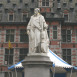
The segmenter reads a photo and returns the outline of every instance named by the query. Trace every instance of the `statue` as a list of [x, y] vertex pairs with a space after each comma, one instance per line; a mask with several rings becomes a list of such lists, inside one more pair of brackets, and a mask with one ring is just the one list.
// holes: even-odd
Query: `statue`
[[29, 53], [46, 53], [48, 51], [49, 41], [47, 31], [48, 26], [45, 21], [44, 17], [40, 14], [40, 9], [39, 8], [35, 8], [34, 13], [33, 17], [32, 15], [29, 22], [27, 26], [27, 33], [29, 37]]

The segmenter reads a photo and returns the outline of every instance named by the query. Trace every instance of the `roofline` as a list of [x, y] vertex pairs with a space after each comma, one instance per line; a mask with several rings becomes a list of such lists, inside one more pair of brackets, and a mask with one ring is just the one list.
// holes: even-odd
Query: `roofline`
[[[72, 26], [73, 25], [77, 25], [77, 22], [64, 22], [64, 18], [45, 18], [45, 20], [50, 22], [54, 21], [58, 21], [62, 23], [62, 26], [66, 26], [67, 25]], [[29, 19], [28, 17], [26, 22], [0, 22], [0, 25], [4, 26], [6, 25], [9, 26], [7, 25], [11, 26], [9, 25], [17, 26], [21, 26], [22, 25], [27, 26], [28, 22], [29, 22], [30, 18]]]
[[77, 25], [77, 22], [66, 22], [62, 25], [65, 26], [66, 26], [69, 25], [67, 26]]
[[16, 25], [18, 26], [22, 25], [26, 26], [28, 22], [0, 22], [0, 25], [4, 26], [5, 25], [14, 25], [12, 26]]
[[[29, 22], [30, 18], [29, 19], [28, 17], [26, 22], [0, 22], [0, 25], [4, 26], [7, 25], [8, 26], [9, 25], [13, 25], [14, 27], [14, 25], [18, 26], [22, 25], [27, 26], [28, 22]], [[45, 20], [50, 22], [53, 21], [63, 21], [65, 19], [61, 18], [45, 18]]]
[[64, 18], [45, 18], [46, 21], [64, 21]]

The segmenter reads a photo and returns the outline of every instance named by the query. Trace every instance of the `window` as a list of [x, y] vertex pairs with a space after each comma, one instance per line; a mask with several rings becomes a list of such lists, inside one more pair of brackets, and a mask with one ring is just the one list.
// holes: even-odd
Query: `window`
[[21, 9], [18, 9], [18, 13], [21, 13]]
[[62, 30], [62, 42], [71, 42], [71, 30], [64, 30], [66, 29]]
[[61, 12], [61, 8], [57, 8], [58, 13], [60, 10]]
[[67, 3], [63, 3], [63, 7], [66, 7], [67, 5]]
[[15, 30], [13, 29], [10, 29], [6, 30], [6, 41], [7, 43], [10, 39], [10, 42], [14, 42], [14, 40]]
[[28, 6], [28, 3], [25, 3], [25, 8], [29, 7]]
[[69, 2], [72, 2], [72, 0], [69, 0]]
[[5, 13], [8, 13], [8, 9], [5, 9]]
[[23, 0], [19, 0], [21, 4], [23, 1]]
[[31, 13], [33, 14], [34, 12], [34, 8], [30, 8]]
[[68, 14], [64, 14], [64, 17], [65, 21], [68, 21]]
[[57, 26], [53, 26], [53, 39], [57, 39]]
[[20, 32], [20, 42], [28, 42], [28, 37], [27, 33], [25, 29], [21, 29]]
[[51, 16], [54, 17], [54, 12], [53, 13], [52, 11]]
[[0, 8], [4, 5], [0, 4]]
[[76, 8], [77, 7], [77, 3], [75, 3]]
[[62, 56], [64, 60], [70, 64], [71, 64], [71, 49], [62, 49]]
[[27, 15], [25, 14], [23, 14], [23, 21], [26, 21]]
[[7, 3], [10, 3], [10, 0], [7, 0]]
[[25, 57], [26, 55], [27, 57], [28, 49], [29, 48], [21, 48], [19, 54], [19, 61], [23, 60]]
[[61, 3], [58, 3], [57, 6], [57, 8], [61, 8]]
[[60, 3], [60, 0], [57, 0], [58, 3]]
[[9, 14], [9, 21], [14, 21], [14, 14]]
[[53, 6], [54, 8], [54, 4], [53, 2]]
[[74, 10], [74, 8], [70, 8], [70, 11], [73, 12]]
[[42, 13], [41, 14], [45, 17], [46, 17], [46, 13], [44, 12]]
[[13, 65], [13, 61], [14, 49], [5, 49], [5, 64], [8, 65]]
[[42, 6], [49, 6], [49, 0], [42, 0]]
[[34, 1], [35, 0], [31, 0], [32, 4]]
[[16, 4], [13, 4], [13, 8], [17, 7], [16, 6]]

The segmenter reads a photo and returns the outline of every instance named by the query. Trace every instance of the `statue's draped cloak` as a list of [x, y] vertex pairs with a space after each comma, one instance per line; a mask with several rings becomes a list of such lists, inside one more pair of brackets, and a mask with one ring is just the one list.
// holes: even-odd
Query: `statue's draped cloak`
[[[36, 49], [40, 43], [41, 42], [46, 42], [48, 40], [47, 29], [48, 26], [45, 21], [44, 17], [40, 14], [41, 15], [35, 16], [33, 14], [33, 17], [32, 15], [28, 24], [27, 29], [28, 30], [30, 31], [29, 36], [29, 53], [36, 52]], [[41, 39], [42, 38], [44, 39]], [[41, 40], [41, 41], [40, 42], [40, 40]]]

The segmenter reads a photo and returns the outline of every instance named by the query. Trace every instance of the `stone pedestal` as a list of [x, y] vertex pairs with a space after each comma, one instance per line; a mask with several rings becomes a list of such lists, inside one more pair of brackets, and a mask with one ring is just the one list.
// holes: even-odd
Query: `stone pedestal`
[[50, 77], [50, 68], [52, 65], [52, 63], [49, 58], [46, 54], [36, 53], [38, 54], [28, 55], [25, 59], [23, 63], [22, 63], [24, 67], [24, 77]]

